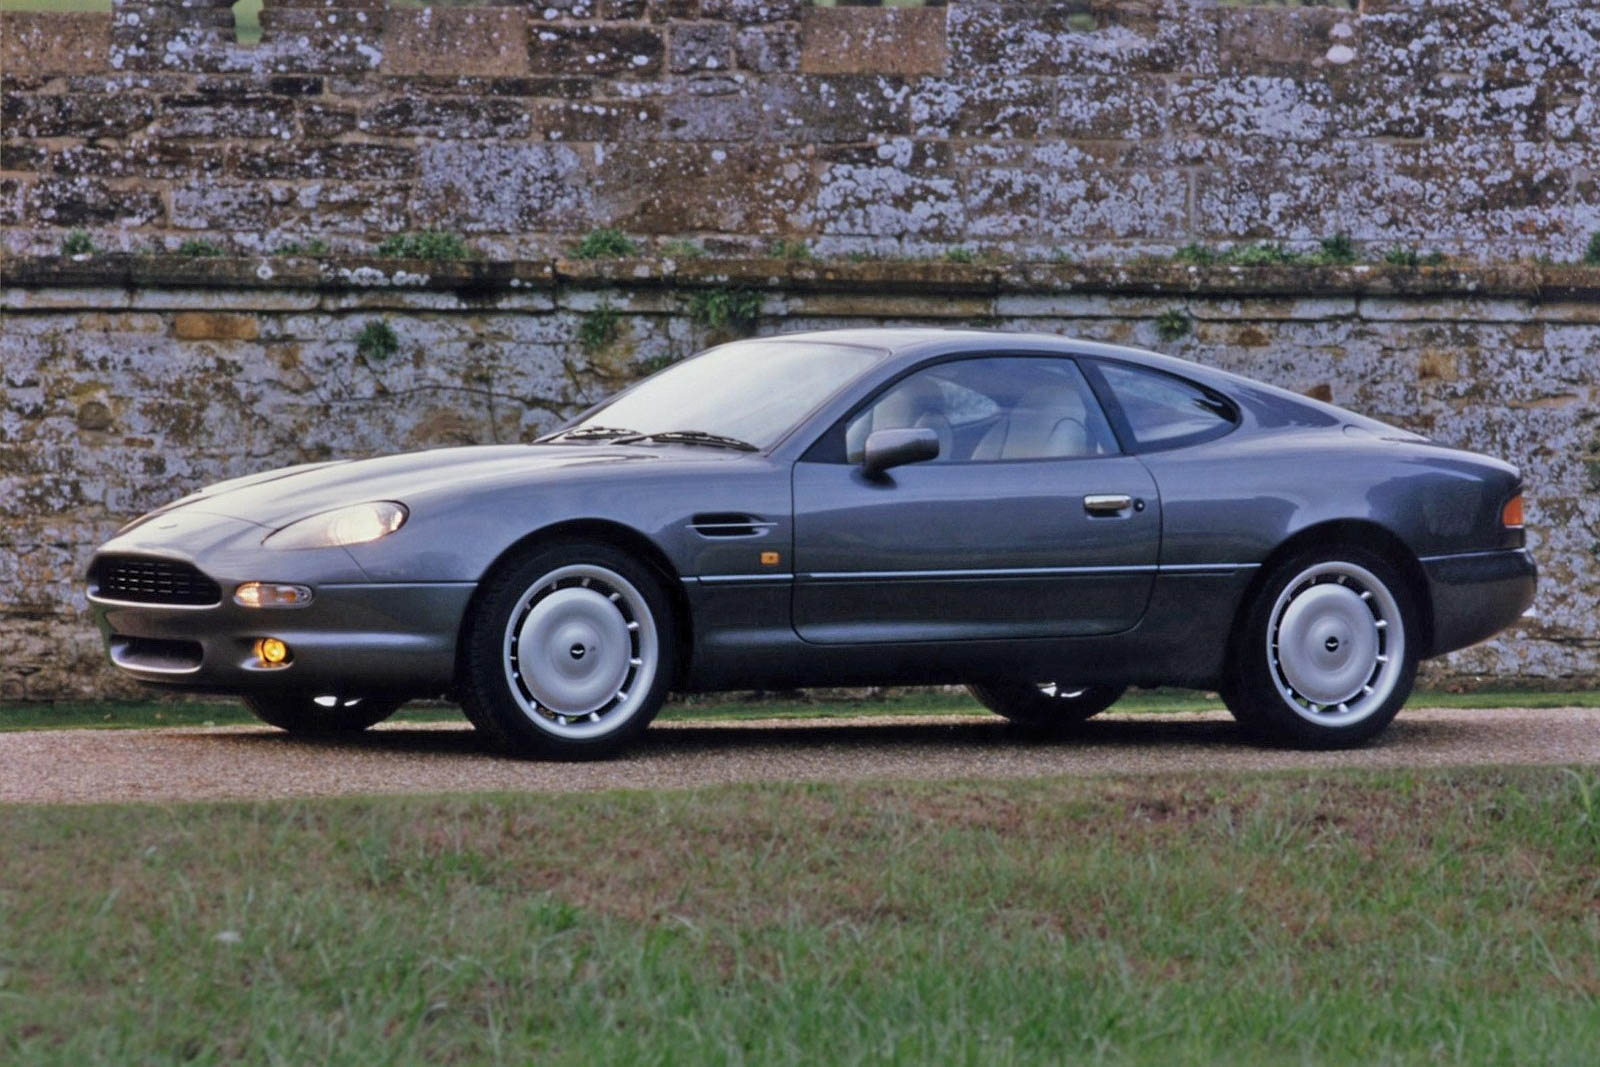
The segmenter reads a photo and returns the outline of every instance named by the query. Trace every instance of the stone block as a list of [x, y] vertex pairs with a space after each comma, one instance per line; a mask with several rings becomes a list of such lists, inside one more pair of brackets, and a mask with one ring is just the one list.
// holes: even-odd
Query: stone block
[[603, 164], [596, 166], [589, 178], [599, 215], [628, 231], [667, 234], [718, 230], [751, 233], [791, 233], [809, 230], [812, 179], [809, 147], [693, 145], [618, 145], [608, 150]]
[[791, 23], [773, 26], [759, 26], [740, 28], [734, 39], [734, 48], [737, 64], [741, 69], [759, 73], [788, 72], [798, 69], [800, 50], [799, 32]]
[[522, 75], [529, 71], [528, 22], [524, 9], [516, 7], [464, 8], [434, 7], [418, 11], [390, 10], [385, 16], [384, 56], [379, 70], [391, 75], [506, 76]]
[[0, 102], [0, 117], [7, 137], [47, 138], [66, 137], [81, 139], [125, 137], [144, 129], [156, 112], [151, 97], [140, 94], [112, 93], [39, 93], [7, 92]]
[[642, 26], [606, 24], [551, 25], [533, 26], [529, 38], [529, 67], [534, 74], [653, 75], [660, 73], [664, 66], [665, 45], [662, 33], [658, 29]]
[[420, 170], [419, 153], [411, 146], [356, 142], [307, 146], [289, 144], [241, 148], [233, 156], [232, 169], [242, 177], [266, 179], [300, 179], [385, 180], [416, 177]]
[[108, 69], [112, 24], [112, 15], [108, 12], [30, 12], [0, 11], [0, 71], [8, 77], [36, 74], [77, 74]]
[[1034, 78], [1004, 78], [984, 79], [931, 78], [918, 80], [910, 89], [912, 131], [919, 137], [976, 138], [995, 140], [1033, 140], [1039, 138], [1050, 122], [1056, 88], [1049, 80]]
[[420, 227], [457, 229], [466, 232], [504, 233], [540, 229], [574, 232], [599, 224], [593, 208], [593, 189], [579, 176], [585, 173], [578, 151], [559, 145], [521, 145], [465, 142], [440, 142], [426, 146], [419, 154], [420, 176], [412, 195], [409, 209]]
[[910, 8], [839, 7], [835, 8], [811, 8], [801, 13], [800, 68], [803, 72], [823, 74], [886, 74], [893, 75], [944, 74], [947, 66], [946, 9], [942, 7]]
[[70, 178], [46, 178], [31, 184], [25, 194], [25, 210], [31, 218], [53, 226], [68, 228], [101, 225], [110, 225], [127, 227], [148, 225], [163, 218], [165, 211], [160, 195], [153, 191], [87, 177]]
[[207, 340], [255, 340], [259, 334], [259, 323], [253, 315], [187, 311], [173, 315], [173, 330], [175, 338], [186, 341]]
[[510, 98], [438, 97], [400, 96], [383, 100], [355, 118], [354, 127], [360, 132], [390, 137], [480, 139], [513, 139], [527, 136], [531, 129], [530, 114], [522, 101]]
[[160, 99], [154, 136], [165, 138], [192, 138], [210, 140], [237, 138], [287, 140], [295, 135], [295, 107], [292, 100], [274, 94], [242, 92], [230, 99], [218, 99], [215, 93], [193, 93], [165, 96]]
[[732, 31], [728, 24], [717, 22], [681, 22], [670, 25], [669, 69], [674, 73], [691, 73], [705, 71], [722, 71], [730, 69], [733, 64]]

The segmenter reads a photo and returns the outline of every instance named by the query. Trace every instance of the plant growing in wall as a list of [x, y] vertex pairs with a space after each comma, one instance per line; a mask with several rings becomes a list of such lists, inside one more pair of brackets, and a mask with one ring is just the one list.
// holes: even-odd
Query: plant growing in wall
[[707, 255], [706, 249], [700, 245], [692, 241], [684, 239], [673, 239], [660, 244], [660, 253], [668, 258], [683, 259], [701, 259]]
[[385, 319], [373, 319], [366, 323], [358, 335], [356, 344], [358, 355], [370, 364], [383, 362], [395, 354], [399, 347], [399, 340], [395, 332]]
[[1174, 342], [1190, 334], [1192, 327], [1191, 319], [1184, 309], [1173, 307], [1161, 312], [1156, 318], [1155, 322], [1158, 335], [1163, 342]]
[[1353, 263], [1357, 260], [1357, 255], [1351, 240], [1347, 234], [1340, 233], [1330, 237], [1321, 239], [1319, 252], [1312, 254], [1312, 259], [1322, 265], [1345, 265]]
[[322, 256], [328, 252], [328, 245], [323, 239], [313, 238], [305, 241], [288, 241], [273, 249], [272, 254], [276, 256]]
[[1591, 234], [1583, 260], [1584, 264], [1592, 266], [1600, 266], [1600, 231]]
[[768, 248], [768, 255], [773, 258], [795, 261], [805, 261], [814, 258], [812, 251], [807, 243], [803, 241], [780, 238], [771, 242]]
[[697, 291], [688, 298], [688, 309], [691, 319], [699, 325], [712, 329], [732, 328], [741, 332], [747, 332], [753, 327], [760, 315], [762, 299], [760, 294], [751, 290], [722, 288]]
[[411, 259], [441, 261], [468, 259], [472, 251], [458, 234], [442, 231], [420, 231], [412, 233], [390, 235], [380, 242], [377, 251], [380, 256]]
[[587, 354], [594, 354], [607, 348], [617, 340], [621, 330], [621, 316], [615, 307], [603, 300], [600, 304], [586, 313], [580, 323], [577, 336], [581, 348]]
[[61, 254], [68, 256], [91, 254], [95, 251], [92, 241], [86, 231], [81, 229], [75, 229], [67, 234], [62, 240], [60, 246]]
[[223, 249], [211, 241], [203, 239], [189, 239], [182, 242], [177, 249], [177, 255], [193, 257], [214, 257], [223, 255]]
[[637, 244], [619, 230], [607, 227], [595, 229], [584, 235], [572, 249], [573, 257], [579, 259], [597, 259], [630, 257], [638, 253]]

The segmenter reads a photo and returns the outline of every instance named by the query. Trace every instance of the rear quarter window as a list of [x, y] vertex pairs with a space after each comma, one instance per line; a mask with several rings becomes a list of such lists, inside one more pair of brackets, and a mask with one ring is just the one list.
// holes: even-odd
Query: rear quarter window
[[1108, 396], [1104, 396], [1121, 433], [1129, 437], [1135, 449], [1147, 451], [1172, 448], [1208, 440], [1229, 433], [1238, 423], [1238, 413], [1232, 402], [1213, 390], [1174, 375], [1128, 364], [1097, 362], [1094, 367]]

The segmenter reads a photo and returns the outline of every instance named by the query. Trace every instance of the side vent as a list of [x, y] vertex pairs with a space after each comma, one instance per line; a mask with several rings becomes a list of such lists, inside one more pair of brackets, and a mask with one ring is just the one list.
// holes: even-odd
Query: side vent
[[703, 513], [692, 516], [690, 528], [702, 536], [709, 538], [746, 538], [764, 535], [774, 524], [758, 517], [742, 513]]

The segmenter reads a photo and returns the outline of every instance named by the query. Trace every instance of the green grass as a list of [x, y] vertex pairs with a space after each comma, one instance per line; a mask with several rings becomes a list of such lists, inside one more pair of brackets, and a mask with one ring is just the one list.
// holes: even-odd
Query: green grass
[[819, 1063], [1589, 1063], [1600, 1026], [1600, 837], [1594, 773], [1545, 769], [905, 784], [743, 786], [674, 792], [376, 799], [155, 807], [8, 807], [5, 878], [0, 880], [0, 1056], [8, 1063], [262, 1062]]
[[[875, 716], [989, 714], [965, 693], [931, 689], [903, 689], [875, 700], [794, 699], [776, 698], [753, 700], [724, 695], [696, 696], [669, 703], [659, 717], [664, 720], [694, 720], [828, 718]], [[0, 732], [11, 730], [102, 727], [109, 728], [249, 724], [257, 721], [237, 700], [80, 701], [0, 703]], [[1407, 707], [1507, 708], [1600, 707], [1600, 690], [1551, 692], [1501, 689], [1464, 693], [1418, 691]], [[1189, 690], [1131, 690], [1115, 707], [1115, 712], [1176, 714], [1223, 710], [1220, 701], [1210, 694]], [[396, 715], [398, 721], [434, 722], [460, 720], [461, 714], [453, 705], [413, 704]]]

